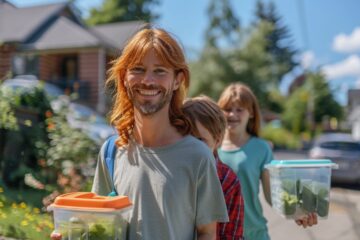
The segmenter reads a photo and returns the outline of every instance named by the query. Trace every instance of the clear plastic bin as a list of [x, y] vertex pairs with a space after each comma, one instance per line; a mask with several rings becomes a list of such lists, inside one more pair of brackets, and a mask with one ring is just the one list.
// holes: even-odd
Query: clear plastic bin
[[53, 211], [54, 215], [55, 232], [61, 233], [63, 240], [97, 240], [101, 239], [108, 240], [123, 240], [126, 236], [126, 229], [128, 224], [121, 215], [132, 205], [127, 196], [107, 197], [99, 196], [93, 193], [85, 192], [78, 192], [74, 193], [70, 193], [58, 196], [53, 204], [48, 207], [48, 211]]
[[299, 219], [309, 213], [314, 212], [321, 218], [327, 218], [329, 210], [331, 175], [332, 168], [337, 168], [338, 166], [330, 160], [325, 159], [317, 160], [307, 159], [309, 160], [274, 160], [265, 166], [270, 171], [270, 180], [272, 207], [285, 218], [292, 219]]

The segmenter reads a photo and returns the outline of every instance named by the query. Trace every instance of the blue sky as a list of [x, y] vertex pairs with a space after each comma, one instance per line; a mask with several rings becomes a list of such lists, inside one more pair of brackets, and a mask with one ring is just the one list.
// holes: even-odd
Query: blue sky
[[[293, 0], [289, 1], [279, 0], [273, 0], [277, 8], [278, 14], [283, 17], [283, 22], [289, 29], [295, 46], [302, 53], [297, 57], [301, 60], [303, 68], [321, 68], [326, 75], [330, 85], [334, 90], [336, 98], [340, 103], [345, 104], [347, 99], [346, 95], [349, 88], [360, 88], [360, 1], [356, 0]], [[158, 21], [158, 25], [168, 30], [177, 36], [185, 47], [188, 56], [200, 51], [203, 45], [204, 33], [207, 23], [206, 10], [209, 0], [161, 0], [161, 4], [155, 11], [162, 16]], [[231, 2], [235, 13], [239, 18], [243, 27], [247, 27], [253, 19], [256, 0], [233, 0]], [[100, 5], [103, 0], [77, 0], [77, 6], [85, 15], [89, 9]], [[27, 6], [38, 4], [59, 2], [59, 0], [9, 0], [18, 6]], [[297, 69], [283, 80], [280, 89], [284, 94], [292, 79], [299, 73], [301, 69]]]

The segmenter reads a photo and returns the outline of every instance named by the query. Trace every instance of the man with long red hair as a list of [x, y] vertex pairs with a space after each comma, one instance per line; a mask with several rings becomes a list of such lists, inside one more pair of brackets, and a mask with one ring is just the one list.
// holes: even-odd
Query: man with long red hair
[[154, 239], [158, 240], [181, 239], [187, 240], [194, 239], [214, 239], [216, 231], [216, 222], [224, 222], [228, 221], [227, 211], [220, 183], [217, 177], [214, 158], [207, 146], [197, 139], [188, 134], [191, 126], [181, 110], [182, 104], [189, 86], [189, 72], [182, 49], [174, 38], [165, 30], [149, 27], [141, 30], [130, 39], [119, 58], [113, 63], [107, 83], [115, 87], [116, 91], [113, 108], [110, 116], [110, 120], [117, 130], [119, 136], [116, 141], [117, 151], [114, 166], [114, 178], [110, 177], [103, 158], [104, 146], [100, 152], [93, 185], [92, 191], [105, 196], [111, 191], [113, 181], [117, 194], [122, 195], [127, 195], [133, 203], [133, 208], [124, 216], [129, 223], [128, 232], [129, 239]]

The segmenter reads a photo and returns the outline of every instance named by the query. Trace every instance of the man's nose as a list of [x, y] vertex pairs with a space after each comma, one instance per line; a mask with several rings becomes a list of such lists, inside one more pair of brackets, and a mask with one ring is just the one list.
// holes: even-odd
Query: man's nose
[[144, 76], [142, 80], [142, 83], [147, 85], [151, 85], [152, 84], [155, 82], [154, 74], [150, 71], [146, 71]]

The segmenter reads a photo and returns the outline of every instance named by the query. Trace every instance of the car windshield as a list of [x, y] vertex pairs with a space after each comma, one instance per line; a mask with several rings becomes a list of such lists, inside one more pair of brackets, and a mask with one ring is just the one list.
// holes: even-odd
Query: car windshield
[[360, 144], [355, 142], [345, 142], [337, 141], [334, 141], [330, 142], [323, 142], [318, 145], [323, 148], [336, 150], [351, 151], [360, 151]]

